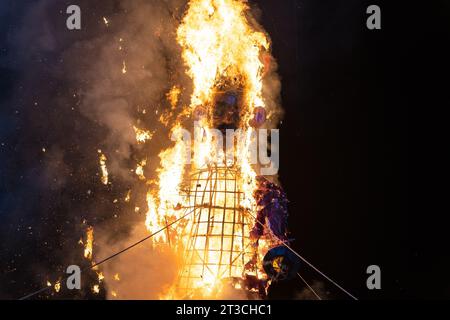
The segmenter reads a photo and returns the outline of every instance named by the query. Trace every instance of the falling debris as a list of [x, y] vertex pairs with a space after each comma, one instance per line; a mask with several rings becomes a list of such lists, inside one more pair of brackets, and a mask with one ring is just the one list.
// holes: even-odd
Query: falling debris
[[138, 143], [144, 143], [147, 141], [151, 140], [153, 137], [154, 131], [153, 133], [149, 131], [137, 128], [138, 127], [133, 126], [136, 136], [136, 139]]
[[108, 177], [108, 172], [106, 164], [107, 160], [106, 156], [103, 154], [101, 150], [97, 150], [100, 155], [99, 161], [101, 172], [101, 182], [105, 185], [107, 185], [109, 180]]
[[128, 203], [130, 202], [131, 198], [131, 190], [128, 190], [128, 191], [124, 199], [125, 202]]
[[60, 293], [59, 292], [61, 288], [61, 284], [60, 281], [59, 281], [55, 283], [54, 289], [56, 293]]
[[98, 294], [100, 292], [100, 288], [98, 284], [97, 284], [92, 287], [92, 291], [94, 294]]
[[123, 61], [122, 70], [122, 74], [126, 74], [127, 72], [127, 67], [125, 61]]
[[101, 272], [97, 272], [98, 278], [99, 283], [101, 283], [104, 279], [105, 278], [103, 273]]
[[89, 226], [86, 232], [86, 242], [84, 252], [84, 257], [89, 260], [92, 260], [93, 250], [94, 232], [94, 231], [93, 227]]
[[139, 163], [138, 162], [137, 167], [135, 171], [136, 175], [138, 176], [140, 180], [145, 180], [144, 169], [147, 163], [147, 162], [146, 158]]
[[108, 27], [109, 26], [109, 22], [106, 17], [103, 17], [104, 24]]

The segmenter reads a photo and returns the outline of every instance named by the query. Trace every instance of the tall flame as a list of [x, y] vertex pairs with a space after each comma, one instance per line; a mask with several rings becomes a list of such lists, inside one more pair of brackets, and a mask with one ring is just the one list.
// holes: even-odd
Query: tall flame
[[[191, 0], [185, 16], [177, 32], [177, 39], [183, 49], [182, 53], [189, 76], [193, 79], [194, 89], [191, 98], [191, 108], [201, 105], [211, 106], [215, 92], [227, 87], [234, 87], [242, 90], [244, 97], [241, 126], [245, 139], [236, 151], [236, 156], [241, 163], [243, 180], [248, 182], [242, 186], [245, 196], [243, 203], [247, 208], [254, 204], [253, 193], [256, 187], [255, 173], [249, 162], [249, 149], [252, 142], [252, 128], [247, 125], [255, 107], [265, 107], [262, 91], [263, 85], [264, 64], [261, 58], [262, 54], [270, 50], [270, 40], [266, 34], [257, 30], [257, 26], [249, 22], [251, 17], [247, 0]], [[212, 150], [211, 143], [207, 143], [202, 150]], [[197, 150], [197, 156], [203, 152]], [[211, 126], [209, 122], [205, 127]]]
[[270, 42], [267, 36], [250, 25], [246, 16], [249, 9], [247, 1], [231, 0], [191, 0], [188, 10], [177, 32], [177, 40], [183, 48], [183, 58], [188, 68], [188, 74], [193, 79], [194, 89], [191, 99], [191, 106], [206, 105], [211, 102], [214, 90], [228, 83], [243, 86], [246, 97], [246, 104], [251, 111], [256, 106], [264, 106], [262, 95], [262, 78], [264, 65], [260, 59], [261, 51], [270, 49]]
[[[246, 210], [255, 210], [255, 201], [253, 195], [256, 188], [256, 172], [249, 160], [249, 150], [252, 142], [254, 129], [249, 125], [249, 121], [256, 107], [265, 108], [263, 93], [263, 81], [264, 71], [263, 55], [270, 51], [270, 41], [268, 37], [252, 19], [249, 6], [246, 0], [190, 0], [187, 10], [177, 30], [176, 36], [181, 49], [187, 73], [192, 80], [193, 88], [189, 106], [184, 106], [178, 116], [194, 115], [196, 108], [202, 108], [208, 116], [200, 120], [201, 135], [205, 134], [206, 138], [196, 145], [193, 151], [194, 164], [186, 166], [186, 156], [190, 150], [182, 139], [176, 141], [173, 146], [159, 153], [160, 165], [158, 172], [158, 180], [147, 184], [152, 186], [147, 195], [148, 210], [146, 220], [147, 229], [151, 232], [161, 229], [185, 213], [181, 208], [190, 208], [189, 197], [180, 190], [186, 185], [185, 176], [191, 176], [200, 170], [208, 168], [209, 164], [219, 159], [218, 165], [228, 167], [222, 152], [218, 155], [215, 151], [212, 137], [208, 135], [208, 129], [213, 128], [214, 124], [211, 115], [214, 111], [216, 94], [227, 90], [238, 91], [243, 100], [240, 104], [238, 128], [244, 134], [234, 150], [239, 179], [237, 188], [242, 195], [233, 200], [229, 194], [227, 200], [217, 197], [214, 203], [225, 206], [230, 202]], [[188, 240], [180, 225], [175, 233], [161, 232], [155, 238], [155, 243], [165, 243], [182, 252], [182, 248], [188, 246]], [[207, 295], [212, 292], [223, 272], [220, 267], [211, 274], [205, 275], [202, 281], [194, 284]], [[182, 91], [176, 84], [166, 96], [171, 106], [171, 112], [175, 111]], [[233, 236], [244, 238], [248, 237], [249, 229], [235, 230]], [[175, 133], [180, 130], [182, 121], [178, 117], [170, 132]], [[240, 263], [232, 273], [237, 275], [244, 273], [244, 263]], [[209, 252], [210, 260], [221, 260], [219, 253]], [[187, 218], [184, 226], [193, 224], [192, 219]], [[143, 137], [138, 134], [137, 141], [142, 143]], [[189, 189], [197, 189], [197, 185], [189, 185]], [[247, 218], [240, 218], [243, 224], [248, 222]], [[244, 243], [237, 250], [245, 250]], [[160, 122], [168, 125], [167, 121]], [[246, 241], [245, 246], [250, 247]]]

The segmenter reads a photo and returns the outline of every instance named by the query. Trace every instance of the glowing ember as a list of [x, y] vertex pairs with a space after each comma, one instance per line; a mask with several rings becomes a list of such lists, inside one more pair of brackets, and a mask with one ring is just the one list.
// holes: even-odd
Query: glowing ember
[[131, 190], [128, 190], [128, 191], [124, 199], [124, 201], [128, 203], [129, 201], [130, 203], [131, 197]]
[[100, 292], [100, 288], [99, 285], [95, 284], [97, 285], [95, 285], [92, 287], [92, 291], [94, 294], [98, 294]]
[[108, 172], [106, 164], [107, 159], [105, 155], [103, 154], [101, 150], [98, 150], [99, 155], [100, 153], [99, 161], [101, 172], [101, 182], [105, 185], [109, 184], [108, 183]]
[[135, 169], [136, 174], [139, 178], [141, 180], [145, 180], [144, 172], [144, 168], [146, 165], [146, 160], [142, 160], [137, 166], [136, 171]]
[[136, 127], [133, 127], [136, 134], [136, 139], [139, 143], [143, 143], [152, 139], [154, 134], [149, 131], [140, 129]]
[[104, 276], [102, 272], [99, 272], [97, 273], [98, 277], [98, 281], [101, 282], [103, 281], [105, 277]]
[[92, 260], [93, 250], [94, 233], [94, 229], [92, 227], [88, 227], [86, 234], [86, 240], [84, 252], [84, 257], [87, 259]]
[[61, 287], [61, 283], [59, 281], [55, 283], [54, 288], [55, 292], [59, 293], [58, 292], [60, 291]]

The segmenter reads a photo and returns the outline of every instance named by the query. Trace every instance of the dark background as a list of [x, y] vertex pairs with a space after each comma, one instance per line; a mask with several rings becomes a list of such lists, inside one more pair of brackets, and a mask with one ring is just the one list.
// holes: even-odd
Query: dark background
[[[446, 197], [436, 181], [444, 178], [442, 147], [445, 143], [445, 125], [440, 117], [448, 89], [447, 72], [448, 49], [445, 43], [449, 37], [448, 3], [436, 1], [426, 5], [378, 2], [382, 10], [382, 30], [372, 31], [365, 29], [365, 8], [373, 2], [359, 1], [300, 1], [291, 3], [298, 8], [283, 14], [296, 15], [297, 42], [277, 41], [277, 37], [284, 39], [288, 32], [274, 22], [283, 20], [275, 7], [265, 11], [264, 24], [274, 39], [274, 54], [278, 58], [283, 79], [283, 104], [287, 112], [282, 127], [281, 180], [291, 199], [290, 212], [292, 231], [297, 240], [294, 246], [324, 271], [357, 296], [364, 299], [409, 298], [448, 298], [450, 291], [449, 280], [442, 276], [449, 265], [445, 224], [441, 219]], [[365, 286], [365, 268], [372, 264], [380, 265], [382, 272], [382, 291], [369, 291]], [[332, 296], [343, 297], [326, 285], [333, 292]]]
[[[434, 198], [445, 197], [444, 189], [435, 188], [430, 180], [423, 184], [420, 179], [441, 173], [436, 166], [420, 161], [424, 155], [438, 158], [424, 133], [430, 114], [437, 118], [436, 107], [447, 103], [439, 99], [439, 92], [446, 92], [447, 80], [435, 83], [440, 74], [446, 76], [441, 62], [450, 56], [441, 44], [448, 41], [448, 6], [444, 1], [419, 6], [360, 1], [266, 0], [257, 2], [262, 12], [262, 24], [273, 39], [273, 53], [279, 64], [279, 72], [282, 79], [282, 98], [285, 117], [281, 126], [281, 163], [280, 180], [290, 199], [290, 229], [295, 241], [293, 245], [303, 256], [360, 299], [448, 298], [450, 294], [449, 280], [441, 275], [448, 264], [445, 231], [431, 214], [437, 211], [435, 201], [425, 201], [425, 190], [432, 190]], [[1, 298], [12, 299], [39, 288], [43, 276], [59, 266], [63, 249], [79, 239], [79, 229], [72, 225], [79, 217], [68, 217], [61, 212], [68, 208], [81, 210], [88, 201], [81, 194], [91, 176], [78, 166], [78, 161], [96, 163], [95, 154], [89, 159], [75, 146], [88, 134], [84, 131], [94, 124], [75, 114], [77, 125], [60, 128], [58, 135], [65, 131], [65, 146], [69, 149], [68, 172], [80, 173], [77, 187], [52, 190], [46, 183], [36, 179], [46, 164], [35, 161], [43, 143], [47, 145], [58, 144], [60, 136], [54, 136], [48, 125], [36, 125], [36, 118], [45, 118], [52, 124], [61, 120], [51, 105], [45, 110], [33, 108], [31, 95], [39, 96], [64, 94], [68, 89], [46, 77], [45, 71], [34, 78], [35, 87], [24, 89], [23, 105], [19, 106], [9, 104], [11, 92], [19, 87], [19, 73], [34, 72], [33, 68], [25, 70], [12, 63], [10, 50], [6, 45], [9, 33], [20, 27], [21, 18], [29, 3], [25, 0], [0, 3], [0, 53], [3, 59], [0, 68], [1, 135], [0, 158], [0, 234]], [[311, 283], [322, 283], [323, 291], [329, 298], [346, 299], [345, 295], [305, 266], [302, 272]], [[365, 9], [371, 4], [379, 4], [382, 11], [382, 30], [367, 30]], [[366, 268], [371, 264], [380, 265], [382, 273], [382, 290], [369, 291], [366, 287]], [[432, 122], [432, 136], [442, 136], [444, 128]], [[303, 284], [291, 282], [282, 290], [301, 289]], [[101, 15], [101, 5], [97, 4], [93, 14]], [[427, 170], [425, 177], [419, 172]], [[28, 225], [34, 228], [31, 234]]]
[[[416, 296], [410, 277], [410, 259], [419, 253], [414, 250], [408, 237], [408, 105], [403, 101], [396, 101], [396, 95], [390, 92], [389, 77], [403, 78], [401, 54], [395, 47], [390, 47], [390, 34], [397, 26], [390, 8], [382, 5], [382, 30], [369, 30], [365, 27], [367, 2], [353, 1], [342, 3], [318, 1], [296, 3], [297, 42], [275, 40], [284, 33], [269, 23], [265, 24], [274, 39], [274, 51], [279, 60], [281, 72], [285, 84], [282, 94], [287, 116], [281, 128], [282, 136], [281, 180], [291, 199], [290, 214], [293, 234], [296, 238], [295, 247], [330, 276], [360, 298], [404, 298]], [[382, 291], [369, 291], [365, 285], [367, 279], [366, 268], [371, 264], [379, 265], [382, 271]], [[327, 283], [326, 288], [332, 292], [331, 297], [345, 297]], [[321, 279], [306, 270], [308, 278]], [[405, 31], [401, 36], [409, 36]], [[409, 50], [405, 46], [399, 50]]]

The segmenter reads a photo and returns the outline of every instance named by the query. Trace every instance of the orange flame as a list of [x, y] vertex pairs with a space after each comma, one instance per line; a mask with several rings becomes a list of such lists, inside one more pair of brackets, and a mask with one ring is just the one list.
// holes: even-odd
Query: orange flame
[[88, 227], [88, 228], [86, 232], [86, 240], [84, 252], [84, 257], [89, 260], [92, 260], [93, 252], [94, 231], [93, 227]]
[[[173, 134], [182, 129], [183, 117], [189, 119], [198, 106], [205, 110], [206, 117], [200, 120], [200, 125], [206, 136], [193, 150], [193, 165], [186, 166], [188, 147], [182, 139], [175, 141], [173, 146], [159, 153], [160, 163], [157, 182], [146, 181], [151, 186], [147, 194], [147, 211], [145, 224], [150, 233], [165, 227], [169, 222], [179, 218], [186, 212], [181, 208], [189, 208], [190, 204], [189, 197], [182, 191], [186, 184], [186, 176], [207, 168], [211, 162], [219, 161], [218, 165], [226, 167], [230, 165], [225, 159], [223, 152], [216, 154], [212, 139], [207, 133], [214, 125], [210, 115], [214, 110], [216, 93], [228, 90], [237, 91], [242, 95], [239, 126], [244, 138], [236, 144], [234, 150], [239, 179], [237, 181], [241, 196], [235, 199], [231, 195], [226, 198], [217, 197], [214, 204], [225, 207], [229, 205], [228, 201], [246, 210], [255, 211], [256, 204], [253, 195], [256, 188], [256, 172], [249, 159], [249, 150], [253, 140], [253, 129], [248, 123], [256, 107], [266, 108], [263, 93], [263, 80], [267, 66], [262, 57], [270, 51], [270, 40], [251, 16], [250, 9], [246, 0], [190, 0], [187, 10], [177, 30], [177, 40], [182, 50], [182, 55], [186, 68], [186, 72], [193, 82], [193, 89], [189, 106], [183, 106], [177, 117], [171, 117], [180, 104], [181, 88], [175, 84], [166, 96], [172, 109], [159, 117], [160, 122], [170, 128]], [[153, 238], [154, 243], [167, 244], [181, 253], [186, 246], [188, 240], [183, 228], [193, 224], [192, 218], [187, 218], [180, 226], [174, 226], [176, 233], [162, 232]], [[220, 268], [204, 276], [195, 286], [206, 296], [214, 291], [220, 282], [221, 272]], [[148, 133], [135, 128], [137, 142], [142, 143], [152, 137]], [[233, 230], [234, 237], [248, 237], [249, 229]], [[244, 274], [245, 268], [243, 263], [236, 266], [233, 275]], [[140, 179], [145, 180], [142, 166], [135, 170]], [[211, 251], [207, 259], [219, 260], [218, 253]], [[245, 246], [235, 244], [236, 250], [246, 251]], [[175, 119], [174, 124], [170, 127], [171, 119]], [[260, 244], [265, 245], [262, 240]]]

